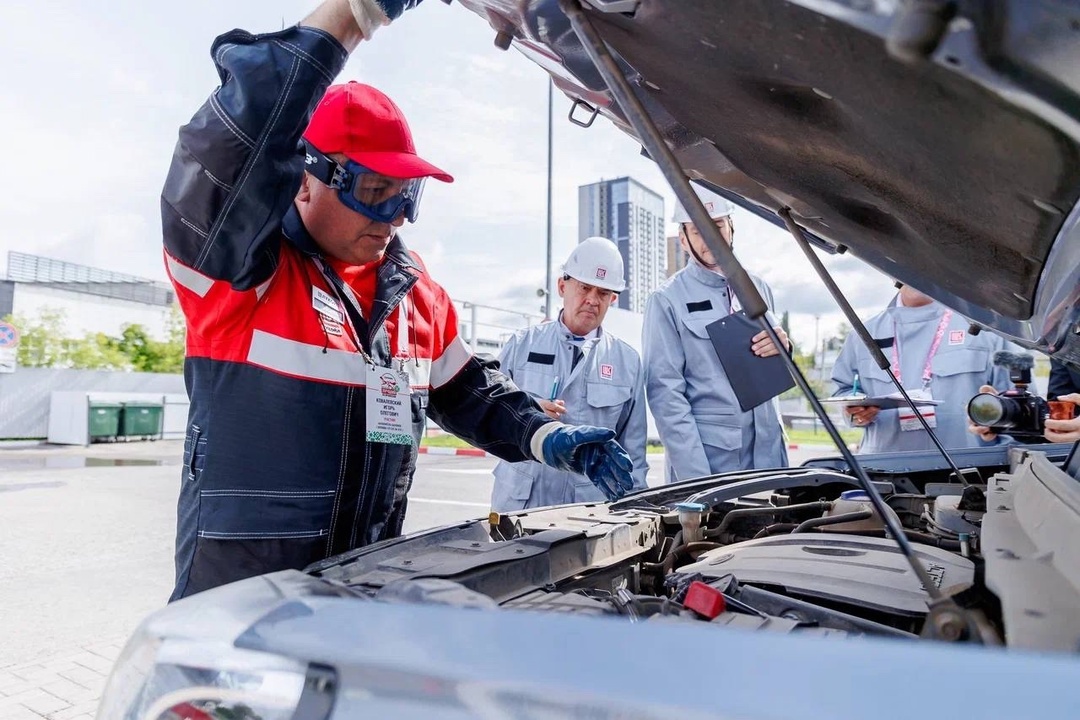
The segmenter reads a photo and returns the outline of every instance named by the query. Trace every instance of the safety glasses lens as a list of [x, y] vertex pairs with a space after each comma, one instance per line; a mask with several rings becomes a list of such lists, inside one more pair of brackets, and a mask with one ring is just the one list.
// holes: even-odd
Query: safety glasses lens
[[364, 215], [379, 222], [392, 222], [402, 215], [411, 222], [416, 220], [419, 201], [425, 182], [424, 178], [402, 180], [375, 174], [365, 170], [361, 173], [357, 173], [354, 168], [350, 168], [355, 178], [351, 192], [343, 197], [347, 205]]

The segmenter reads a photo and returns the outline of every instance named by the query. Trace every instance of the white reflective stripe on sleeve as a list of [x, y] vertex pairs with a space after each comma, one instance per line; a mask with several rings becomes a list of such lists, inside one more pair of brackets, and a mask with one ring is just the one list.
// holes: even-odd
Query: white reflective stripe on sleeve
[[540, 426], [530, 440], [530, 450], [537, 462], [544, 463], [543, 450], [543, 443], [550, 434], [559, 429], [569, 427], [568, 425], [558, 422], [551, 422]]
[[201, 297], [205, 297], [213, 285], [213, 280], [182, 264], [167, 253], [165, 253], [167, 267], [170, 275], [179, 285]]
[[430, 382], [432, 388], [438, 388], [450, 381], [464, 366], [472, 356], [471, 350], [458, 336], [444, 350], [441, 356], [431, 363]]
[[430, 381], [432, 362], [430, 359], [407, 359], [404, 364], [410, 380], [410, 387], [414, 389], [426, 389], [430, 387]]
[[323, 347], [299, 342], [256, 330], [253, 334], [247, 359], [250, 363], [291, 376], [364, 387], [366, 380], [366, 366], [361, 357], [355, 352], [332, 349], [327, 349], [324, 354]]

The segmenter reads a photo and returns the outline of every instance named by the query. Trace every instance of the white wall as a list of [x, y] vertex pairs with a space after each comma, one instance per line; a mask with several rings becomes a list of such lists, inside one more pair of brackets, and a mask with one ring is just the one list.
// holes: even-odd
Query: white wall
[[166, 323], [169, 313], [169, 308], [24, 283], [17, 283], [14, 288], [13, 313], [29, 319], [38, 317], [44, 309], [58, 310], [64, 313], [66, 324], [65, 335], [79, 337], [88, 332], [100, 332], [115, 336], [119, 335], [125, 324], [141, 324], [155, 339], [166, 340]]

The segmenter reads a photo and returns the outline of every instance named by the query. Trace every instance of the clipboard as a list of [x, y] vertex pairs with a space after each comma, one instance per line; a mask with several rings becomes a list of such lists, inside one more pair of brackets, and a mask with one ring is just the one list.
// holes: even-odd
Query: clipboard
[[[857, 395], [838, 396], [820, 399], [824, 403], [840, 403], [847, 407], [878, 407], [882, 409], [896, 409], [909, 407], [907, 401], [898, 394], [872, 397]], [[935, 406], [943, 403], [939, 400], [929, 400], [912, 398], [912, 403], [916, 406]]]
[[749, 411], [795, 386], [795, 382], [780, 355], [763, 358], [756, 356], [751, 349], [753, 337], [761, 331], [761, 326], [740, 310], [705, 326], [710, 340], [736, 396], [742, 411]]

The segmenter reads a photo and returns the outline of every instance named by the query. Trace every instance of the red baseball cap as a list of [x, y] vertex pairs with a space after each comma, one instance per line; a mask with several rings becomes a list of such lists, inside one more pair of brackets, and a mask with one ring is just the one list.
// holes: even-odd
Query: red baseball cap
[[402, 112], [388, 96], [371, 86], [353, 81], [345, 84], [330, 86], [314, 111], [303, 137], [324, 154], [340, 153], [371, 170], [389, 177], [404, 179], [431, 177], [444, 182], [453, 182], [452, 176], [417, 155], [410, 130]]

